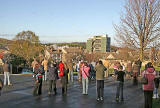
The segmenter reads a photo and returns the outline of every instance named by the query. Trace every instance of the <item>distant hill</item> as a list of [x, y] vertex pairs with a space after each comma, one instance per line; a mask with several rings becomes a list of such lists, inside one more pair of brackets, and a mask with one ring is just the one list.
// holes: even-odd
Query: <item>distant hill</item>
[[5, 38], [0, 38], [0, 46], [5, 46], [12, 43], [12, 40], [4, 39]]
[[58, 46], [62, 46], [67, 45], [70, 47], [81, 47], [85, 49], [86, 47], [86, 43], [84, 42], [74, 42], [72, 43], [57, 43]]
[[70, 43], [50, 43], [45, 45], [57, 44], [55, 45], [59, 46], [63, 46], [76, 47], [80, 47], [84, 49], [86, 48], [86, 42], [74, 42]]

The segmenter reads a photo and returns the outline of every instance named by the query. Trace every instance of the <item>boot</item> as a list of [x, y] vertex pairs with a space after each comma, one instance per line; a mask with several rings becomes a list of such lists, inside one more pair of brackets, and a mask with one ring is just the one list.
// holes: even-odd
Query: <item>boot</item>
[[54, 90], [55, 95], [58, 93], [55, 91], [57, 91], [55, 87]]
[[64, 94], [65, 90], [64, 92], [64, 88], [62, 88], [62, 94]]
[[156, 98], [156, 94], [154, 94], [152, 98], [155, 99]]

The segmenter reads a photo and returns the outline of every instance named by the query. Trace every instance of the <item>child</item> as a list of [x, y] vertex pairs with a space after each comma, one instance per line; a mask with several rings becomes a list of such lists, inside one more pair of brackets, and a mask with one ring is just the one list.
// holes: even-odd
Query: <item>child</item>
[[118, 72], [116, 73], [117, 79], [117, 88], [116, 97], [116, 101], [119, 102], [119, 98], [121, 94], [121, 101], [123, 101], [123, 86], [125, 73], [123, 70], [122, 72], [123, 68], [124, 67], [120, 66]]
[[1, 95], [1, 91], [3, 87], [3, 82], [0, 78], [0, 97]]
[[41, 95], [42, 91], [42, 72], [39, 65], [36, 65], [35, 69], [35, 73], [38, 73], [34, 76], [36, 77], [35, 82], [35, 87], [33, 93], [34, 96], [39, 95]]

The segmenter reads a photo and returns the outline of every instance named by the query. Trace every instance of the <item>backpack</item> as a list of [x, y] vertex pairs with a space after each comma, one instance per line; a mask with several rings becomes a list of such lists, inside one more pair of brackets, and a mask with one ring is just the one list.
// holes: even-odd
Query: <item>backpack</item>
[[59, 74], [60, 77], [64, 76], [63, 67]]
[[59, 75], [60, 77], [64, 76], [64, 70], [63, 72], [64, 65], [65, 64], [61, 63], [59, 65]]

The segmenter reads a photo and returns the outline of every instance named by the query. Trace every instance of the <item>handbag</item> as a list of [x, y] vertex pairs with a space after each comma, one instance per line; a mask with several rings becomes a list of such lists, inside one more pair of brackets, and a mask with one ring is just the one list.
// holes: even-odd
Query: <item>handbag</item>
[[145, 77], [145, 72], [144, 75], [141, 80], [141, 83], [145, 85], [148, 84], [148, 80], [146, 76]]

